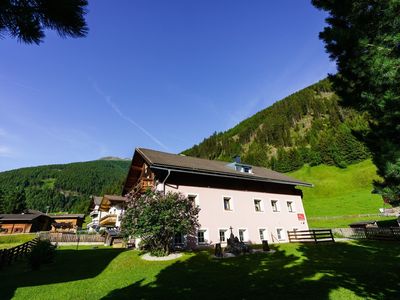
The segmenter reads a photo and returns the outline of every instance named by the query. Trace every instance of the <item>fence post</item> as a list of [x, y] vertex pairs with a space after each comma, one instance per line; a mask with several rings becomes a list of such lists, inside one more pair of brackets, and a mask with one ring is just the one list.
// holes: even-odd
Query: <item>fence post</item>
[[333, 242], [335, 242], [334, 237], [332, 231], [332, 229], [330, 229], [329, 228], [330, 236]]
[[315, 230], [312, 230], [315, 243], [317, 243], [317, 239], [316, 235]]

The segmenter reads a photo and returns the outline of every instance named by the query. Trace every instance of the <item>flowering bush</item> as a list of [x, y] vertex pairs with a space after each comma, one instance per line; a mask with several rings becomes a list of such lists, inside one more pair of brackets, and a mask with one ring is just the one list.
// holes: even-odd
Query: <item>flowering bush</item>
[[193, 234], [194, 236], [196, 230], [199, 226], [198, 219], [199, 208], [189, 199], [180, 193], [169, 192], [165, 194], [157, 191], [148, 191], [147, 193], [137, 196], [128, 195], [130, 202], [127, 210], [124, 215], [122, 223], [122, 229], [123, 233], [126, 238], [130, 236], [141, 238], [141, 247], [148, 250], [153, 254], [162, 255], [167, 255], [170, 253], [172, 241], [176, 234], [188, 235]]

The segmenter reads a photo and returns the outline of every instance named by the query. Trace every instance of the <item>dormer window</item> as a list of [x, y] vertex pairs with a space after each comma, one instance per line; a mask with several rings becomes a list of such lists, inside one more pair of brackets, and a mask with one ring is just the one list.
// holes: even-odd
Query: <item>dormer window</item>
[[252, 168], [247, 166], [245, 166], [242, 168], [243, 172], [248, 173], [252, 173]]
[[227, 167], [231, 168], [239, 172], [245, 173], [249, 173], [252, 174], [252, 166], [250, 165], [245, 164], [241, 163], [240, 158], [241, 157], [237, 157], [239, 156], [235, 157], [235, 161], [227, 165]]

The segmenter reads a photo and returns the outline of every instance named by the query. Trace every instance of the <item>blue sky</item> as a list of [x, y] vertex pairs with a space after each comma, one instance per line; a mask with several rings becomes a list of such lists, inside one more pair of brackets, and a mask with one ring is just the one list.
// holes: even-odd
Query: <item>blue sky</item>
[[105, 156], [131, 157], [135, 147], [146, 147], [164, 151], [179, 152], [201, 141], [215, 131], [223, 131], [282, 98], [325, 77], [328, 72], [335, 72], [335, 64], [330, 61], [318, 36], [324, 25], [325, 15], [313, 7], [308, 0], [253, 1], [211, 0], [207, 1], [122, 0], [117, 1], [91, 1], [87, 20], [90, 32], [84, 39], [60, 38], [53, 32], [48, 32], [44, 43], [39, 46], [22, 44], [11, 38], [0, 39], [0, 171], [27, 166], [92, 160]]

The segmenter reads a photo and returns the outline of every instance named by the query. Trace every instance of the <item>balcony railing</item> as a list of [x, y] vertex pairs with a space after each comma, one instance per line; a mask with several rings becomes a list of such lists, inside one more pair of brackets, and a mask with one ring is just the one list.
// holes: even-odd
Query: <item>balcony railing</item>
[[154, 180], [152, 179], [142, 178], [138, 183], [133, 189], [134, 193], [143, 193], [148, 189], [152, 189], [154, 186]]
[[99, 223], [103, 226], [108, 225], [115, 225], [115, 224], [117, 220], [117, 215], [115, 214], [109, 214], [101, 218]]

